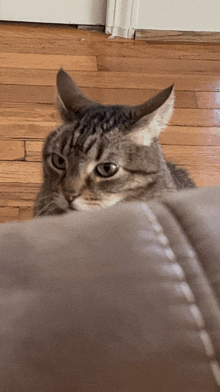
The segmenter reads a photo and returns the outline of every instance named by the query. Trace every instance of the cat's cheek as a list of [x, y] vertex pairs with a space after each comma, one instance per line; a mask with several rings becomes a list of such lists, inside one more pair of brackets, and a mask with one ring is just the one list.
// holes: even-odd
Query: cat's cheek
[[122, 194], [113, 194], [109, 195], [106, 195], [103, 199], [103, 207], [110, 207], [121, 201], [124, 197]]
[[55, 200], [56, 205], [62, 210], [65, 211], [68, 209], [69, 205], [68, 201], [67, 201], [63, 195], [59, 195], [61, 196], [58, 196]]

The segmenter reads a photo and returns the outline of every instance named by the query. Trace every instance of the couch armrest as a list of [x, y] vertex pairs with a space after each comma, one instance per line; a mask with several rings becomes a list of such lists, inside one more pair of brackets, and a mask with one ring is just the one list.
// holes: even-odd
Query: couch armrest
[[219, 246], [220, 230], [220, 188], [215, 187], [178, 193], [160, 203], [119, 204], [113, 207], [93, 212], [78, 212], [63, 216], [40, 218], [24, 223], [1, 224], [1, 274], [2, 278], [1, 303], [2, 339], [0, 363], [2, 392], [174, 392], [217, 392], [220, 385], [220, 317], [219, 294], [220, 250]]

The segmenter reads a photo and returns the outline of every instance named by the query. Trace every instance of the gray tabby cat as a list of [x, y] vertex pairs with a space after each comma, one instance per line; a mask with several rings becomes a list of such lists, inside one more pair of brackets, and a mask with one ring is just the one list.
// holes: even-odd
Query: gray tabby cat
[[113, 205], [118, 202], [139, 201], [147, 201], [154, 198], [159, 198], [170, 192], [185, 188], [191, 188], [195, 186], [185, 170], [165, 161], [158, 138], [160, 132], [164, 130], [173, 112], [174, 98], [173, 86], [164, 90], [143, 104], [136, 106], [104, 105], [92, 101], [85, 96], [65, 71], [61, 69], [57, 75], [58, 102], [63, 124], [49, 134], [45, 141], [43, 149], [43, 183], [35, 202], [34, 216], [63, 214], [68, 211], [89, 210]]

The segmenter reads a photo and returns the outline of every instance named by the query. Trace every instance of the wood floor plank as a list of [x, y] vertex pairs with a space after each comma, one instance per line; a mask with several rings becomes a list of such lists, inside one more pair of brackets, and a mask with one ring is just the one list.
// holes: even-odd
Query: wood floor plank
[[72, 70], [77, 71], [77, 70], [84, 71], [97, 71], [97, 61], [95, 56], [84, 56], [56, 55], [38, 54], [16, 53], [0, 53], [0, 61], [1, 67], [10, 68], [14, 68], [16, 63], [17, 68], [29, 69], [56, 70], [65, 65], [68, 70]]
[[190, 175], [193, 179], [197, 187], [208, 186], [220, 186], [219, 170], [219, 166], [212, 166], [208, 168], [203, 166], [197, 165], [193, 165], [195, 166], [186, 167], [186, 168]]
[[42, 162], [42, 154], [43, 142], [39, 141], [27, 141], [25, 142], [26, 146], [26, 161]]
[[98, 71], [123, 72], [136, 72], [152, 74], [169, 74], [176, 73], [180, 75], [219, 75], [220, 69], [220, 61], [195, 60], [175, 59], [160, 59], [160, 62], [157, 58], [152, 59], [140, 58], [130, 58], [129, 61], [123, 57], [109, 57], [105, 56], [97, 56]]
[[33, 207], [20, 207], [19, 210], [19, 220], [21, 221], [25, 221], [29, 220], [33, 218]]
[[13, 140], [1, 140], [0, 143], [0, 160], [10, 161], [13, 160], [24, 160], [25, 156], [24, 142], [23, 141]]
[[50, 86], [37, 86], [15, 85], [4, 85], [0, 85], [0, 89], [1, 103], [5, 102], [22, 103], [35, 103], [54, 104], [56, 99], [56, 95], [54, 87]]
[[163, 148], [164, 153], [167, 159], [181, 166], [186, 168], [198, 187], [205, 186], [220, 185], [220, 147], [207, 148], [207, 146], [201, 147], [188, 146], [187, 148], [184, 146], [168, 146], [164, 145]]
[[[42, 122], [56, 122], [57, 126], [60, 121], [59, 115], [57, 111], [53, 105], [30, 104], [7, 103], [3, 104], [0, 104], [0, 122], [6, 120], [7, 120], [9, 124], [12, 119], [16, 122], [22, 122], [26, 121], [35, 123]], [[175, 108], [173, 116], [170, 123], [172, 125], [177, 125], [195, 127], [201, 126], [204, 127], [217, 127], [220, 123], [220, 109], [201, 109], [179, 108]]]
[[220, 109], [184, 109], [178, 108], [174, 110], [174, 112], [173, 116], [170, 122], [171, 125], [185, 126], [194, 127], [217, 127], [220, 123]]
[[[84, 88], [82, 89], [87, 96], [88, 96], [93, 100], [98, 101], [104, 104], [119, 104], [136, 105], [140, 104], [149, 99], [155, 95], [161, 90], [157, 89], [152, 90], [148, 89], [129, 89], [123, 88], [125, 89], [97, 88]], [[196, 97], [194, 91], [176, 91], [175, 107], [180, 108], [198, 108]]]
[[19, 218], [19, 208], [17, 207], [0, 207], [0, 223], [10, 222], [17, 221]]
[[[161, 133], [160, 137], [162, 144], [185, 145], [220, 145], [220, 127], [200, 127], [178, 126], [169, 126], [165, 132]], [[35, 140], [39, 139], [42, 140], [56, 127], [56, 123], [40, 123], [25, 123], [17, 124], [9, 123], [11, 124], [4, 123], [0, 124], [0, 137], [8, 137], [9, 139], [14, 138], [25, 140], [33, 139]]]
[[220, 108], [220, 92], [212, 93], [200, 92], [196, 92], [196, 97], [199, 109], [200, 108]]
[[33, 203], [40, 188], [40, 184], [30, 183], [20, 183], [18, 182], [14, 183], [4, 182], [6, 183], [1, 182], [0, 185], [0, 205], [3, 206], [28, 206], [32, 207]]
[[30, 103], [0, 103], [0, 120], [8, 119], [9, 124], [12, 119], [16, 122], [22, 121], [29, 122], [27, 121], [38, 122], [42, 122], [46, 121], [53, 122], [59, 122], [60, 120], [58, 112], [54, 105], [50, 105]]
[[[143, 89], [127, 89], [95, 88], [85, 87], [81, 90], [91, 99], [106, 104], [124, 104], [135, 105], [143, 102], [158, 93], [159, 89], [155, 90]], [[1, 102], [28, 103], [38, 103], [55, 104], [55, 92], [53, 87], [43, 86], [10, 85], [0, 85], [0, 90]], [[195, 108], [198, 108], [195, 92], [191, 91], [176, 91], [175, 107]]]
[[46, 41], [45, 38], [39, 38], [35, 36], [33, 42], [33, 38], [21, 37], [11, 37], [5, 36], [4, 39], [0, 40], [0, 51], [6, 53], [29, 53], [40, 54], [87, 56], [103, 56], [103, 52], [107, 56], [126, 57], [130, 60], [131, 57], [145, 58], [170, 59], [212, 60], [220, 60], [219, 45], [203, 45], [197, 46], [193, 45], [163, 44], [148, 44], [141, 42], [135, 42], [131, 40], [122, 42], [115, 40], [109, 40], [107, 35], [102, 41], [98, 40], [91, 40], [89, 36], [82, 38], [69, 37], [64, 39], [48, 38]]
[[141, 42], [117, 38], [113, 40], [109, 40], [107, 35], [89, 31], [80, 31], [71, 26], [62, 28], [51, 26], [49, 28], [44, 26], [39, 27], [23, 26], [13, 27], [0, 25], [0, 37], [3, 37], [0, 41], [0, 52], [55, 54], [66, 55], [74, 54], [77, 55], [86, 55], [90, 56], [97, 55], [103, 55], [103, 51], [106, 56], [110, 56], [160, 58], [179, 58], [183, 59], [188, 58], [193, 59], [216, 60], [220, 60], [219, 45], [205, 45], [173, 44], [146, 43], [142, 40]]
[[220, 180], [220, 146], [174, 146], [164, 145], [163, 148], [166, 157], [175, 163], [189, 167], [192, 166], [198, 165], [198, 166], [202, 165], [204, 167], [209, 167], [214, 166], [219, 167], [219, 182]]
[[[75, 71], [75, 72], [69, 72], [77, 84], [81, 87], [117, 88], [148, 89], [163, 89], [174, 83], [176, 90], [191, 91], [220, 91], [220, 79], [218, 76], [190, 75], [182, 75], [174, 74], [166, 75], [142, 74], [131, 72], [121, 73], [123, 72], [103, 72]], [[15, 84], [45, 86], [55, 86], [56, 72], [55, 70], [29, 69], [5, 68], [0, 68], [0, 84], [7, 85]]]
[[[64, 25], [42, 24], [33, 24], [29, 23], [25, 24], [19, 23], [10, 23], [6, 23], [0, 24], [0, 37], [4, 38], [7, 37], [11, 37], [15, 39], [20, 37], [32, 39], [32, 43], [35, 38], [40, 38], [46, 41], [46, 40], [51, 38], [57, 40], [64, 40], [69, 38], [79, 40], [86, 39], [98, 41], [98, 40], [102, 41], [107, 38], [106, 34], [100, 32], [77, 29], [77, 28], [71, 25]], [[118, 42], [122, 41], [126, 41], [130, 42], [130, 39], [126, 40], [121, 38], [116, 38]]]
[[[17, 199], [13, 198], [12, 200], [10, 197], [12, 195], [6, 196], [0, 190], [0, 207], [5, 207], [3, 206], [12, 207], [28, 207], [32, 208], [33, 206], [33, 201], [29, 200], [20, 200], [20, 199], [18, 196]], [[36, 195], [35, 196], [36, 198]]]
[[0, 162], [0, 181], [6, 183], [29, 183], [40, 184], [42, 181], [42, 166], [40, 163], [34, 162], [12, 162], [2, 161], [4, 162]]
[[220, 146], [220, 127], [200, 127], [178, 126], [169, 126], [166, 130], [160, 134], [160, 140], [163, 145], [166, 144], [176, 146], [174, 145], [195, 146]]
[[[41, 86], [26, 86], [20, 85], [16, 86], [12, 85], [0, 85], [0, 93], [3, 98], [0, 105], [0, 108], [8, 108], [19, 107], [14, 104], [22, 105], [26, 102], [29, 106], [33, 103], [40, 104], [45, 103], [50, 104], [55, 106], [55, 96], [53, 87]], [[104, 104], [127, 104], [134, 105], [139, 104], [157, 94], [160, 90], [138, 89], [119, 89], [85, 88], [85, 87], [81, 89], [90, 99], [101, 102]], [[176, 91], [176, 95], [175, 106], [182, 108], [197, 108], [197, 100], [194, 92], [190, 91]], [[42, 107], [35, 105], [34, 109]], [[13, 105], [9, 106], [11, 102]], [[45, 88], [45, 94], [43, 93]], [[27, 105], [23, 105], [24, 108]]]
[[55, 129], [58, 123], [56, 122], [45, 121], [41, 122], [25, 121], [21, 120], [21, 118], [12, 118], [10, 119], [0, 118], [0, 138], [2, 137], [10, 139], [23, 139], [21, 140], [28, 139], [44, 139], [51, 131]]
[[[220, 145], [220, 127], [200, 127], [178, 126], [169, 126], [165, 132], [161, 133], [160, 137], [162, 144], [183, 145]], [[42, 123], [41, 122], [35, 123], [27, 123], [15, 124], [12, 120], [12, 123], [0, 123], [0, 137], [27, 140], [38, 140], [42, 140], [56, 127], [57, 123], [52, 123], [48, 122]]]

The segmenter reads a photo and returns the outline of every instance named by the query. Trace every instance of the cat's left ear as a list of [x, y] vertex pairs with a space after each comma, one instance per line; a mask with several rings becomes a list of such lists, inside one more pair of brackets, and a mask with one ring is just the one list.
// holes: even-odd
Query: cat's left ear
[[165, 129], [172, 115], [173, 111], [175, 98], [174, 91], [174, 85], [171, 86], [162, 91], [152, 98], [144, 103], [135, 107], [134, 108], [134, 114], [137, 121], [129, 132], [131, 139], [137, 144], [149, 146], [154, 138], [159, 136], [160, 132]]
[[82, 108], [89, 107], [95, 103], [88, 98], [84, 94], [72, 79], [68, 73], [61, 68], [57, 74], [57, 90], [58, 94], [57, 99], [58, 106], [61, 116], [64, 121], [71, 121], [73, 115], [77, 115], [77, 114]]

